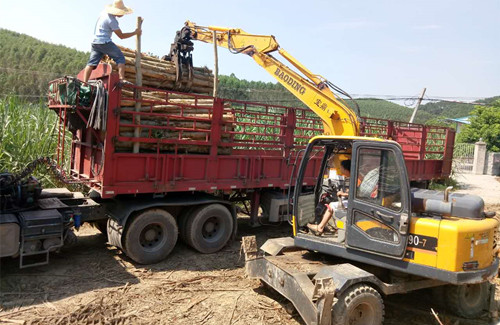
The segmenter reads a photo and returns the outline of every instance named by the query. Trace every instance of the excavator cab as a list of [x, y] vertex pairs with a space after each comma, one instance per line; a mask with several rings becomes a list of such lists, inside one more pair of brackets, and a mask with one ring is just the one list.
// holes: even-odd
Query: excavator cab
[[[300, 166], [294, 200], [294, 232], [296, 237], [311, 239], [322, 244], [317, 248], [340, 247], [369, 252], [397, 259], [404, 259], [408, 233], [410, 203], [410, 191], [406, 169], [400, 147], [395, 142], [353, 137], [318, 137], [311, 141]], [[331, 218], [321, 231], [310, 231], [311, 225], [318, 225], [325, 216], [326, 210], [334, 210]], [[341, 160], [351, 160], [351, 167], [348, 179], [339, 173]], [[317, 184], [304, 184], [301, 180], [310, 173], [317, 173]], [[340, 199], [334, 194], [339, 190], [349, 193], [347, 201]], [[319, 167], [317, 161], [321, 161]]]
[[[484, 203], [480, 197], [462, 194], [410, 188], [406, 167], [401, 147], [396, 142], [375, 138], [348, 136], [317, 136], [312, 139], [306, 149], [298, 172], [294, 190], [292, 215], [295, 246], [392, 270], [456, 284], [481, 282], [495, 274], [499, 262], [494, 253], [496, 242], [495, 238], [498, 221], [484, 212]], [[326, 202], [332, 192], [330, 184], [338, 178], [338, 167], [344, 159], [350, 159], [349, 186], [346, 204]], [[325, 204], [333, 209], [333, 215], [325, 226]], [[318, 178], [314, 185], [304, 182], [305, 176]]]

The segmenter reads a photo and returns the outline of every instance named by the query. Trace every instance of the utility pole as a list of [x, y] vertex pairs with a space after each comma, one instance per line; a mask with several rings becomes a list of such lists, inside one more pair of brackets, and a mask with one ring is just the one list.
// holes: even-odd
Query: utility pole
[[[141, 39], [140, 35], [137, 35], [136, 38], [135, 67], [136, 73], [136, 86], [142, 86], [142, 80], [141, 57]], [[135, 111], [140, 113], [141, 107], [142, 92], [138, 89], [134, 89], [135, 99], [136, 99], [135, 106]], [[140, 149], [140, 142], [134, 142], [133, 147], [133, 152], [138, 153]], [[141, 134], [141, 130], [139, 126], [134, 129], [134, 137], [139, 138]], [[137, 17], [137, 29], [141, 29], [143, 20], [141, 17]], [[136, 114], [134, 118], [136, 124], [140, 124], [141, 120], [139, 114]]]
[[426, 91], [426, 88], [424, 88], [420, 97], [418, 101], [410, 119], [409, 123], [413, 123], [415, 117], [418, 109], [422, 101]]

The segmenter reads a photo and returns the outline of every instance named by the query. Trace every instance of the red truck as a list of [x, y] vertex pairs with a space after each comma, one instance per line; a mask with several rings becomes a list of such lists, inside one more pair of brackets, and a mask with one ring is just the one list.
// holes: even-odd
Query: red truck
[[[91, 76], [101, 84], [100, 99], [107, 101], [107, 109], [96, 107], [96, 92], [94, 86], [89, 99], [80, 93], [80, 82], [72, 78], [62, 78], [51, 82], [48, 107], [58, 113], [58, 146], [56, 160], [59, 171], [72, 181], [85, 184], [90, 190], [88, 197], [78, 199], [73, 205], [65, 204], [54, 195], [50, 200], [60, 202], [44, 206], [33, 205], [34, 216], [27, 216], [21, 212], [0, 212], [0, 230], [19, 231], [18, 244], [0, 239], [0, 257], [43, 255], [48, 260], [48, 253], [63, 244], [70, 227], [87, 222], [95, 222], [107, 233], [109, 242], [120, 248], [136, 262], [147, 264], [162, 260], [173, 250], [179, 236], [190, 246], [202, 253], [213, 253], [224, 247], [237, 231], [237, 211], [248, 214], [252, 223], [258, 224], [262, 217], [271, 222], [287, 220], [288, 192], [300, 154], [310, 138], [323, 132], [322, 121], [308, 109], [238, 101], [122, 84], [109, 65], [100, 64]], [[433, 179], [449, 177], [455, 132], [447, 128], [370, 118], [364, 118], [360, 129], [364, 135], [396, 140], [402, 147], [411, 181], [420, 186]], [[24, 228], [39, 212], [57, 217], [46, 219], [53, 224], [56, 218], [60, 224], [53, 236], [36, 232], [28, 237]], [[140, 91], [143, 99], [132, 99], [134, 107], [125, 108], [121, 106], [124, 91]], [[320, 162], [319, 158], [304, 179], [304, 185], [314, 185]], [[28, 253], [22, 247], [39, 241]], [[96, 115], [102, 128], [95, 127]], [[49, 236], [53, 244], [43, 245]], [[158, 111], [155, 107], [165, 107], [166, 111]], [[155, 100], [145, 95], [155, 93]], [[70, 88], [75, 90], [71, 99]], [[259, 216], [259, 206], [264, 213]], [[146, 120], [156, 122], [145, 124]], [[20, 263], [21, 267], [31, 265]]]

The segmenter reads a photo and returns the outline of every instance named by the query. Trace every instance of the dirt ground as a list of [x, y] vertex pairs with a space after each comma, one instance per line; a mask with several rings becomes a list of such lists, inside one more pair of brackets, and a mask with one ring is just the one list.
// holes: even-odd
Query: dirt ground
[[[89, 226], [82, 227], [78, 233], [79, 241], [71, 250], [51, 255], [50, 265], [18, 270], [18, 260], [2, 260], [0, 272], [0, 324], [203, 324], [304, 324], [297, 312], [290, 314], [286, 313], [287, 301], [257, 280], [247, 278], [244, 269], [244, 259], [240, 252], [240, 236], [255, 234], [260, 245], [268, 238], [285, 236], [290, 234], [290, 226], [250, 228], [245, 220], [240, 220], [239, 238], [217, 254], [203, 255], [180, 243], [166, 260], [158, 264], [146, 266], [136, 265], [116, 248], [106, 245], [106, 238], [95, 229]], [[404, 324], [409, 325], [438, 324], [437, 320], [431, 313], [431, 307], [437, 312], [443, 324], [458, 324], [485, 325], [493, 322], [485, 320], [468, 321], [452, 317], [435, 305], [429, 292], [423, 291], [410, 294], [388, 297], [386, 301], [386, 325]], [[500, 204], [489, 207], [500, 213]]]
[[496, 205], [500, 204], [500, 177], [493, 176], [489, 175], [482, 175], [468, 174], [464, 173], [462, 174], [457, 174], [455, 177], [460, 187], [457, 191], [457, 193], [471, 194], [476, 195], [482, 197], [486, 205]]

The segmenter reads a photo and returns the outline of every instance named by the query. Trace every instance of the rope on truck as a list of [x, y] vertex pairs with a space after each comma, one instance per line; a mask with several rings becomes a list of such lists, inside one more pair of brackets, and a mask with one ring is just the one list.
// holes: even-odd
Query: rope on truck
[[94, 87], [96, 91], [90, 114], [88, 119], [87, 128], [93, 128], [97, 130], [106, 131], [107, 110], [108, 104], [108, 95], [103, 83], [102, 80], [98, 80], [94, 81], [92, 80], [88, 82]]

